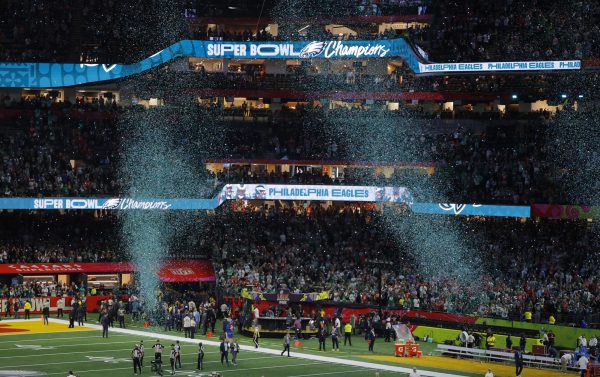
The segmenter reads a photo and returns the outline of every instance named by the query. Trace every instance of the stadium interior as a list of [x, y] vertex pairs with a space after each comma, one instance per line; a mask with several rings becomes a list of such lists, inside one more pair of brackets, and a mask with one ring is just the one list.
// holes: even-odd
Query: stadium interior
[[0, 327], [2, 376], [129, 376], [138, 358], [146, 375], [169, 373], [188, 376], [316, 376], [350, 374], [358, 376], [600, 376], [598, 337], [600, 330], [600, 119], [600, 2], [444, 0], [161, 0], [137, 1], [9, 0], [0, 2], [0, 196]]

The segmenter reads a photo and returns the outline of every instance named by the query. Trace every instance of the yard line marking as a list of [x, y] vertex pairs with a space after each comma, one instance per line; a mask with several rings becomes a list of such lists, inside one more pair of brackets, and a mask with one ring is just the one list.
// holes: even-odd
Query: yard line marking
[[355, 373], [369, 371], [371, 370], [366, 368], [362, 368], [360, 369], [350, 370], [344, 371], [328, 372], [312, 374], [297, 375], [291, 376], [287, 376], [290, 377], [309, 377], [314, 376], [331, 375], [338, 374]]
[[30, 358], [29, 357], [33, 358], [34, 357], [53, 356], [73, 354], [97, 353], [103, 353], [117, 351], [130, 351], [133, 349], [131, 348], [127, 348], [125, 349], [102, 350], [86, 351], [81, 351], [61, 353], [55, 353], [41, 354], [35, 353], [27, 355], [2, 356], [0, 356], [0, 359], [25, 358], [24, 357]]
[[[5, 339], [8, 337], [18, 337], [35, 335], [39, 335], [39, 333], [20, 333], [17, 335], [2, 335], [2, 342], [11, 342], [9, 343], [16, 342], [23, 343], [27, 342], [50, 341], [63, 340], [82, 339], [87, 340], [91, 338], [89, 333], [86, 334], [81, 332], [72, 332], [73, 336], [65, 337], [46, 338], [34, 339]], [[111, 334], [111, 337], [115, 336], [116, 337], [131, 337], [131, 335], [123, 334]], [[82, 334], [87, 336], [74, 336], [77, 334]], [[98, 335], [96, 336], [99, 338], [102, 336]], [[64, 333], [62, 332], [56, 332], [59, 333]], [[63, 332], [67, 333], [68, 331]]]
[[[408, 374], [412, 372], [412, 368], [401, 367], [392, 365], [346, 359], [316, 355], [305, 353], [292, 352], [291, 355], [297, 358], [328, 363], [360, 367], [375, 370], [383, 371], [400, 372]], [[197, 344], [195, 340], [171, 335], [134, 330], [115, 328], [111, 331], [118, 333], [129, 334], [137, 336], [146, 337], [150, 336], [171, 341], [178, 340], [182, 343], [192, 343]], [[269, 354], [274, 355], [280, 355], [281, 351], [273, 349], [265, 348], [254, 349], [254, 347], [250, 346], [241, 345], [240, 348], [245, 351]], [[419, 373], [424, 377], [465, 377], [462, 375], [424, 370]], [[203, 340], [203, 344], [210, 346], [219, 346], [220, 342], [211, 341], [207, 340]], [[97, 325], [86, 325], [91, 328], [102, 329]], [[68, 323], [65, 321], [52, 319], [53, 322], [62, 323]]]
[[[270, 366], [249, 368], [229, 369], [219, 370], [218, 372], [222, 374], [229, 374], [237, 372], [241, 372], [253, 370], [258, 370], [279, 368], [290, 367], [296, 367], [323, 364], [322, 362], [311, 362], [313, 363], [308, 363], [285, 365]], [[92, 372], [106, 372], [108, 369], [97, 369], [93, 370], [79, 370], [77, 374]], [[177, 370], [175, 374], [196, 373], [201, 373], [196, 370], [192, 369], [188, 370]], [[110, 368], [110, 371], [132, 369], [131, 365], [130, 367], [116, 368]], [[46, 375], [64, 375], [64, 372], [55, 372], [53, 373], [46, 373]], [[168, 368], [163, 368], [163, 373], [169, 373]], [[234, 366], [229, 368], [235, 368]]]
[[[96, 363], [103, 363], [103, 360], [85, 360], [81, 361], [57, 362], [49, 363], [27, 364], [28, 367], [37, 366], [62, 365], [63, 364], [73, 364]], [[238, 361], [254, 360], [258, 360], [276, 358], [273, 356], [261, 356], [263, 357], [245, 358], [238, 358]], [[0, 370], [10, 368], [21, 368], [24, 366], [21, 364], [13, 366], [3, 366], [5, 365], [0, 366]], [[212, 361], [204, 361], [204, 364], [220, 363], [220, 360], [214, 360]], [[217, 354], [220, 352], [205, 352], [205, 354]], [[183, 364], [185, 364], [187, 360], [183, 359]], [[152, 358], [144, 358], [149, 360]], [[68, 355], [66, 352], [64, 355]], [[188, 363], [192, 363], [190, 360]], [[195, 364], [195, 360], [193, 363]]]

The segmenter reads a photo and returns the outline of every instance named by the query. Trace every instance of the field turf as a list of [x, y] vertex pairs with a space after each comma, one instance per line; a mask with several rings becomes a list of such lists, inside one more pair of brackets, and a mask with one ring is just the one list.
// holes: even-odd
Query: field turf
[[[151, 376], [149, 365], [153, 353], [151, 347], [156, 339], [156, 335], [136, 336], [111, 331], [108, 339], [102, 339], [100, 330], [83, 328], [69, 329], [62, 323], [53, 323], [43, 327], [39, 318], [24, 322], [0, 321], [0, 376], [25, 376], [30, 372], [38, 372], [50, 376], [66, 376], [71, 369], [82, 377], [89, 376], [116, 377], [133, 375], [133, 366], [130, 356], [133, 346], [143, 338], [146, 349], [143, 375]], [[182, 343], [182, 368], [177, 371], [176, 375], [195, 377], [208, 376], [214, 371], [221, 372], [223, 376], [274, 377], [361, 376], [402, 376], [407, 374], [301, 358], [298, 353], [310, 354], [340, 359], [406, 367], [417, 365], [420, 370], [429, 370], [463, 376], [483, 376], [482, 370], [487, 370], [487, 365], [477, 362], [426, 356], [433, 351], [433, 345], [422, 344], [425, 356], [421, 359], [406, 359], [393, 357], [393, 343], [386, 343], [379, 338], [375, 345], [376, 353], [368, 353], [366, 342], [359, 336], [354, 336], [354, 347], [340, 346], [341, 352], [332, 352], [328, 341], [328, 352], [319, 352], [317, 340], [303, 340], [301, 347], [292, 346], [292, 353], [299, 356], [289, 358], [271, 354], [243, 350], [239, 353], [237, 366], [221, 366], [218, 347], [205, 345], [204, 371], [196, 370], [196, 345]], [[166, 333], [159, 328], [144, 328], [138, 324], [128, 323], [130, 329], [179, 336], [175, 331]], [[512, 366], [492, 364], [497, 376], [511, 376], [514, 372]], [[281, 340], [262, 338], [260, 347], [281, 350]], [[560, 375], [551, 371], [527, 370], [525, 376], [538, 377]], [[168, 376], [168, 347], [163, 353], [163, 369]], [[244, 337], [238, 337], [241, 346], [251, 346], [251, 339]], [[214, 338], [199, 337], [198, 341], [218, 341]], [[162, 345], [171, 345], [172, 340], [161, 340]]]

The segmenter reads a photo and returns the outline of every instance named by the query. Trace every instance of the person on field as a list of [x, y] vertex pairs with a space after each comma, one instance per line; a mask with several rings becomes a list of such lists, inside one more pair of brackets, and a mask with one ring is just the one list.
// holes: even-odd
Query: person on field
[[198, 353], [197, 360], [197, 369], [199, 370], [203, 370], [203, 364], [204, 354], [205, 356], [204, 348], [202, 343], [199, 343]]
[[105, 337], [108, 338], [108, 330], [110, 321], [108, 316], [106, 313], [102, 318], [101, 322], [102, 326], [102, 337], [105, 338]]
[[43, 311], [42, 309], [43, 317], [43, 324], [47, 326], [49, 323], [50, 311], [49, 304], [44, 304]]
[[290, 357], [290, 347], [291, 337], [289, 332], [288, 331], [284, 337], [283, 342], [284, 349], [281, 353], [281, 356], [285, 356], [284, 355], [287, 350], [287, 356]]
[[140, 375], [142, 371], [141, 366], [141, 354], [138, 343], [137, 343], [132, 351], [131, 356], [133, 361], [134, 371], [134, 375], [137, 375], [139, 370]]

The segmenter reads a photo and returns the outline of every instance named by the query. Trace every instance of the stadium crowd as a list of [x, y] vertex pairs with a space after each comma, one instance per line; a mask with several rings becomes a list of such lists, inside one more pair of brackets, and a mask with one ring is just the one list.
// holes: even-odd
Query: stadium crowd
[[[471, 221], [452, 219], [465, 234], [480, 234], [479, 241], [473, 250], [482, 256], [483, 265], [473, 266], [483, 271], [469, 282], [429, 276], [408, 244], [395, 238], [374, 205], [347, 204], [325, 208], [319, 205], [280, 207], [248, 206], [233, 203], [209, 218], [200, 229], [185, 236], [191, 242], [168, 252], [172, 258], [211, 258], [215, 266], [216, 283], [221, 295], [233, 295], [250, 286], [263, 292], [277, 292], [282, 289], [298, 292], [330, 291], [330, 299], [339, 302], [380, 305], [384, 307], [418, 309], [491, 316], [523, 320], [529, 311], [534, 322], [544, 322], [552, 314], [558, 322], [572, 322], [579, 325], [582, 319], [590, 320], [600, 307], [597, 248], [600, 242], [585, 222], [529, 221], [525, 222], [509, 219]], [[58, 214], [3, 214], [0, 253], [3, 263], [26, 262], [104, 262], [127, 260], [124, 246], [120, 244], [116, 217], [107, 215], [97, 218], [75, 213]], [[44, 284], [28, 284], [3, 291], [11, 297], [49, 290], [73, 291], [73, 287], [51, 287]], [[386, 260], [394, 265], [383, 268], [381, 276], [382, 290], [379, 294], [379, 273], [368, 263], [373, 260]], [[21, 224], [43, 224], [50, 226], [32, 226], [30, 233], [20, 230], [17, 237], [14, 231]], [[398, 221], [414, 221], [414, 215], [400, 214]]]
[[[496, 316], [504, 318], [521, 319], [525, 312], [532, 312], [535, 322], [545, 321], [552, 314], [561, 321], [577, 322], [595, 312], [600, 302], [598, 295], [599, 284], [594, 252], [599, 240], [580, 223], [569, 224], [546, 222], [540, 225], [533, 222], [521, 224], [513, 220], [483, 222], [473, 225], [483, 236], [484, 242], [479, 251], [486, 256], [487, 272], [475, 282], [464, 283], [450, 279], [435, 280], [423, 274], [410, 251], [403, 249], [377, 225], [382, 220], [366, 206], [323, 207], [312, 205], [308, 207], [245, 210], [232, 216], [225, 212], [212, 221], [206, 234], [212, 235], [207, 247], [212, 248], [219, 286], [231, 293], [252, 284], [264, 292], [274, 292], [286, 288], [296, 292], [331, 291], [331, 299], [340, 302], [379, 304], [409, 308]], [[373, 270], [365, 272], [366, 262], [377, 259], [393, 261], [394, 266], [382, 272], [383, 287], [381, 297], [378, 289], [379, 277]]]
[[600, 28], [595, 21], [600, 14], [600, 6], [597, 1], [587, 0], [570, 3], [538, 0], [526, 3], [516, 1], [494, 2], [479, 0], [459, 1], [440, 1], [432, 3], [431, 10], [434, 15], [430, 28], [411, 30], [411, 39], [429, 52], [429, 57], [432, 61], [445, 62], [472, 61], [549, 60], [565, 60], [598, 57], [600, 53], [598, 41], [600, 37]]
[[[252, 128], [231, 123], [223, 129], [225, 148], [219, 152], [222, 158], [333, 161], [373, 161], [406, 164], [433, 164], [436, 168], [433, 176], [421, 175], [407, 177], [407, 171], [399, 170], [386, 182], [382, 176], [376, 177], [367, 170], [348, 168], [342, 183], [389, 184], [412, 185], [417, 193], [419, 187], [435, 182], [446, 182], [447, 197], [455, 202], [472, 201], [507, 203], [553, 202], [561, 199], [554, 185], [550, 184], [550, 167], [545, 156], [545, 136], [542, 121], [535, 128], [506, 124], [496, 127], [466, 129], [459, 127], [450, 132], [424, 128], [402, 134], [402, 154], [379, 156], [357, 153], [346, 145], [354, 145], [356, 134], [340, 137], [336, 130], [340, 122], [350, 122], [358, 128], [366, 126], [363, 119], [379, 119], [383, 122], [402, 122], [408, 110], [389, 112], [375, 110], [338, 108], [334, 110], [313, 109], [298, 107], [294, 110], [285, 108], [274, 115], [271, 122], [255, 123]], [[3, 126], [0, 132], [0, 188], [2, 196], [94, 196], [119, 193], [122, 184], [115, 173], [119, 155], [119, 148], [113, 141], [121, 137], [115, 120], [123, 109], [106, 104], [54, 105], [36, 100], [34, 104], [26, 102], [16, 107], [26, 110]], [[226, 183], [278, 183], [331, 183], [332, 179], [317, 172], [270, 173], [251, 171], [247, 168], [231, 167], [217, 174], [207, 172], [215, 189]], [[203, 109], [208, 114], [227, 119], [227, 110]], [[250, 113], [249, 105], [242, 105], [241, 111]], [[547, 116], [538, 113], [540, 121]]]
[[[290, 19], [305, 17], [323, 18], [328, 17], [407, 15], [417, 16], [433, 14], [426, 27], [409, 28], [406, 33], [412, 41], [424, 49], [432, 61], [470, 61], [529, 59], [585, 59], [599, 56], [598, 43], [600, 28], [594, 22], [600, 11], [597, 1], [587, 0], [572, 3], [536, 1], [532, 3], [506, 2], [492, 2], [479, 0], [459, 1], [437, 1], [425, 0], [395, 1], [357, 0], [340, 7], [338, 1], [306, 1], [294, 3], [295, 13], [290, 14], [288, 10], [289, 2], [268, 3], [264, 12], [282, 23], [278, 36], [273, 36], [265, 29], [229, 30], [222, 25], [217, 28], [196, 24], [197, 17], [230, 15], [235, 17], [236, 12], [262, 11], [252, 2], [229, 9], [224, 2], [208, 3], [203, 2], [164, 6], [151, 3], [135, 5], [109, 0], [92, 0], [80, 6], [69, 0], [60, 0], [51, 4], [38, 0], [6, 1], [0, 7], [0, 13], [10, 16], [0, 21], [0, 61], [78, 61], [90, 63], [131, 62], [165, 47], [156, 44], [161, 38], [153, 38], [149, 41], [139, 41], [140, 34], [129, 20], [135, 15], [150, 27], [166, 17], [174, 25], [169, 42], [189, 38], [227, 40], [354, 39], [393, 38], [399, 36], [398, 31], [390, 30], [379, 33], [356, 28], [358, 34], [340, 35], [322, 27], [310, 28], [302, 33], [286, 28]], [[126, 43], [145, 51], [133, 51], [124, 47]], [[31, 18], [37, 22], [27, 22]]]

